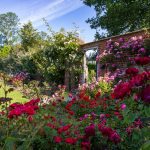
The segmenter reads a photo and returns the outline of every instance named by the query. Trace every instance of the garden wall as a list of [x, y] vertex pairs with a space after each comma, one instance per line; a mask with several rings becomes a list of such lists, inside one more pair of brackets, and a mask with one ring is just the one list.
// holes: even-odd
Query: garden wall
[[[136, 37], [142, 36], [144, 39], [149, 38], [150, 38], [150, 29], [142, 29], [144, 30], [140, 30], [128, 33], [121, 35], [114, 36], [102, 39], [98, 41], [88, 43], [81, 45], [81, 49], [85, 52], [90, 49], [97, 48], [99, 56], [104, 51], [106, 46], [106, 42], [111, 39], [112, 41], [116, 41], [121, 38], [128, 39], [130, 39], [132, 37], [138, 36]], [[101, 76], [105, 76], [106, 73], [107, 75], [108, 69], [109, 68], [102, 69], [102, 67], [100, 63], [97, 63], [97, 77]], [[120, 60], [115, 60], [115, 63], [119, 63], [123, 67], [126, 62], [127, 64], [127, 60], [126, 58], [130, 56], [127, 54], [123, 54], [127, 57], [123, 60], [122, 59]], [[81, 80], [83, 81], [83, 82], [87, 80], [85, 79]], [[83, 75], [83, 79], [85, 76], [87, 75]], [[132, 57], [131, 55], [130, 57]]]

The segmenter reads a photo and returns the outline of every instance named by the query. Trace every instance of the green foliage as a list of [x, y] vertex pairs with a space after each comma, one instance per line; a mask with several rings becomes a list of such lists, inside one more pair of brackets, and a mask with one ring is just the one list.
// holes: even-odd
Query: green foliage
[[34, 29], [31, 22], [29, 22], [23, 26], [20, 31], [20, 34], [22, 46], [23, 50], [27, 52], [31, 49], [33, 48], [37, 48], [39, 44], [39, 40], [40, 38], [39, 34], [36, 29]]
[[65, 71], [66, 70], [69, 72], [73, 71], [75, 74], [79, 75], [79, 71], [82, 64], [81, 65], [81, 61], [82, 55], [83, 57], [82, 51], [79, 50], [79, 43], [77, 38], [74, 32], [67, 32], [63, 30], [59, 32], [53, 32], [51, 36], [48, 38], [49, 44], [48, 44], [41, 50], [34, 54], [33, 55], [32, 57], [35, 64], [36, 64], [37, 68], [42, 74], [45, 79], [49, 81], [53, 81], [59, 84], [63, 84]]
[[150, 27], [150, 4], [148, 0], [144, 0], [140, 1], [136, 0], [126, 0], [128, 1], [122, 0], [117, 0], [119, 1], [114, 0], [110, 1], [111, 0], [86, 0], [82, 0], [85, 4], [91, 7], [93, 6], [96, 12], [96, 17], [93, 17], [87, 20], [87, 23], [89, 23], [92, 29], [96, 29], [97, 31], [96, 38], [100, 38], [104, 36], [103, 32], [102, 35], [100, 31], [102, 29], [107, 30], [107, 34], [105, 34], [105, 36], [110, 36], [124, 33], [125, 32], [132, 31], [146, 27]]
[[0, 49], [0, 57], [1, 59], [4, 58], [8, 57], [9, 53], [10, 55], [11, 47], [9, 46], [4, 46], [4, 47]]

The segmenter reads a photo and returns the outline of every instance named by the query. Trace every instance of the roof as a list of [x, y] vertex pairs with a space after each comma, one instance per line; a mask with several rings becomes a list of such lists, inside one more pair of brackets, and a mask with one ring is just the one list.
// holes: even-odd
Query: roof
[[92, 48], [99, 46], [100, 43], [108, 40], [111, 39], [117, 38], [130, 35], [135, 34], [137, 34], [141, 32], [144, 33], [145, 31], [146, 35], [149, 31], [150, 33], [150, 28], [146, 29], [144, 29], [131, 32], [126, 33], [121, 35], [117, 35], [109, 37], [104, 38], [97, 41], [95, 41], [83, 44], [79, 45], [82, 46], [80, 47], [84, 49], [84, 48], [88, 49], [89, 47]]

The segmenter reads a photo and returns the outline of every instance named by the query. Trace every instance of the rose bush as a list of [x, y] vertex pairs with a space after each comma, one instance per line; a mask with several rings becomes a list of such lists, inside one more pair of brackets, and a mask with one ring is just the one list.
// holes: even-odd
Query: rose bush
[[[114, 150], [118, 149], [121, 150], [132, 149], [130, 150], [144, 149], [144, 147], [149, 148], [150, 144], [148, 143], [149, 139], [150, 107], [149, 108], [150, 100], [150, 71], [143, 65], [148, 65], [149, 62], [145, 59], [141, 61], [134, 59], [136, 65], [125, 69], [125, 70], [120, 81], [116, 84], [106, 81], [101, 78], [98, 81], [94, 80], [89, 84], [80, 85], [76, 93], [69, 93], [66, 101], [64, 95], [65, 87], [60, 85], [60, 91], [59, 91], [45, 101], [41, 98], [33, 99], [26, 103], [22, 104], [18, 103], [14, 103], [1, 108], [0, 117], [0, 147], [3, 149], [38, 149], [42, 150], [55, 149], [63, 149], [70, 150], [68, 149], [95, 150]], [[141, 49], [140, 45], [136, 50]]]

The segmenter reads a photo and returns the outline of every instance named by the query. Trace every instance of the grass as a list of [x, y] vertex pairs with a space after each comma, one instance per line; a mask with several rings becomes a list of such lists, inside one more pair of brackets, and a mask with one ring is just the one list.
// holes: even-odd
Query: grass
[[[15, 90], [13, 91], [9, 93], [8, 93], [7, 97], [12, 98], [11, 103], [17, 102], [24, 103], [28, 101], [29, 100], [23, 97], [23, 96], [19, 91]], [[4, 92], [2, 88], [0, 88], [0, 97], [4, 97]], [[2, 84], [0, 81], [0, 86]], [[6, 87], [9, 88], [9, 86]]]

